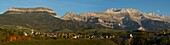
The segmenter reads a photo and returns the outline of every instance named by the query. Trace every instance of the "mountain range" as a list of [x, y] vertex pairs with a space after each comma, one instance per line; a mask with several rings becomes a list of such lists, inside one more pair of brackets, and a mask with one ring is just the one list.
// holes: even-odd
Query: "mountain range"
[[57, 15], [52, 9], [42, 7], [38, 7], [36, 8], [9, 8], [7, 11], [0, 15], [0, 25], [7, 25], [20, 26], [37, 30], [59, 30], [63, 29], [76, 30], [95, 29], [98, 29], [103, 28], [119, 30], [161, 30], [170, 29], [170, 18], [167, 17], [162, 15], [158, 15], [154, 13], [147, 14], [138, 10], [131, 8], [116, 9], [112, 8], [107, 10], [104, 12], [92, 12], [79, 14], [75, 14], [71, 12], [66, 13], [65, 15], [60, 18]]

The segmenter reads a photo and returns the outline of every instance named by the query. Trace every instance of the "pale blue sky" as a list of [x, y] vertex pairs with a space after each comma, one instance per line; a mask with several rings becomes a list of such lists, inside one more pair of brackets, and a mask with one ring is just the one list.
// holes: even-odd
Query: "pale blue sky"
[[[142, 12], [151, 13], [149, 12], [154, 12], [158, 14], [164, 14], [166, 16], [170, 17], [170, 11], [169, 7], [170, 8], [169, 4], [170, 0], [0, 0], [0, 13], [2, 13], [8, 9], [8, 8], [15, 7], [26, 7], [24, 8], [32, 7], [46, 7], [52, 9], [57, 13], [59, 17], [63, 16], [64, 14], [68, 12], [72, 12], [77, 14], [89, 12], [103, 12], [108, 9], [111, 8], [118, 8], [116, 9], [125, 8], [134, 8], [138, 10], [141, 10]], [[159, 9], [159, 13], [158, 11]]]

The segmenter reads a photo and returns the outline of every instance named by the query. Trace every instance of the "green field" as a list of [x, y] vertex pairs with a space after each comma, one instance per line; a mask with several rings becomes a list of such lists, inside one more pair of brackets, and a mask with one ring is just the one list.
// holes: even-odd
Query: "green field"
[[59, 39], [57, 40], [34, 40], [26, 41], [22, 41], [8, 42], [1, 42], [0, 45], [117, 45], [115, 43], [109, 40], [95, 39]]

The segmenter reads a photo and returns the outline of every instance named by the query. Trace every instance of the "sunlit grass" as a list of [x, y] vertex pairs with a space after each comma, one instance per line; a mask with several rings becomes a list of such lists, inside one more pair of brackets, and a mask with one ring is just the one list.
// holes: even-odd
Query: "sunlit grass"
[[9, 42], [1, 42], [0, 45], [115, 45], [115, 43], [110, 40], [94, 39], [60, 39], [56, 40], [37, 40], [23, 41]]

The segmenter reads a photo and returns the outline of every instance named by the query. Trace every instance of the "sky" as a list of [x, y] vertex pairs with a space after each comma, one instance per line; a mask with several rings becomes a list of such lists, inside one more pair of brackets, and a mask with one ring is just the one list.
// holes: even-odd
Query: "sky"
[[162, 14], [168, 17], [170, 17], [170, 8], [169, 10], [170, 6], [169, 7], [170, 3], [170, 0], [0, 0], [0, 14], [5, 13], [3, 12], [7, 11], [8, 8], [15, 7], [31, 8], [36, 7], [44, 7], [52, 9], [56, 12], [59, 17], [62, 17], [65, 13], [70, 12], [74, 12], [72, 13], [78, 14], [90, 12], [103, 12], [107, 10], [107, 9], [114, 8], [118, 9], [127, 8], [133, 8], [141, 11], [146, 13], [150, 13], [153, 12], [157, 14]]

